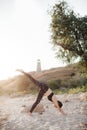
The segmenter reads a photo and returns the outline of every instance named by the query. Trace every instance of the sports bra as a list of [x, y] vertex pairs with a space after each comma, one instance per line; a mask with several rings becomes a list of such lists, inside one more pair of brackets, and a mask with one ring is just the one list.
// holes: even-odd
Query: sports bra
[[49, 99], [52, 103], [52, 96], [54, 95], [53, 91], [48, 97], [48, 101]]

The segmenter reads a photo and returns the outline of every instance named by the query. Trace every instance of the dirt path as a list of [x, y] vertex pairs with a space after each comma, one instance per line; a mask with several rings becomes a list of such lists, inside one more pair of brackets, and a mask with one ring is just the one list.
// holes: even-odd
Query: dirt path
[[66, 116], [61, 115], [53, 106], [51, 102], [50, 102], [44, 97], [42, 101], [41, 100], [41, 105], [44, 105], [44, 112], [41, 112], [41, 110], [37, 110], [40, 112], [35, 112], [31, 115], [33, 116], [31, 118], [26, 111], [24, 113], [25, 106], [29, 106], [34, 102], [35, 98], [35, 96], [29, 95], [25, 95], [27, 96], [13, 98], [11, 97], [0, 97], [0, 113], [1, 117], [0, 124], [0, 130], [87, 130], [87, 101], [85, 100], [81, 100], [80, 97], [81, 94], [77, 94], [71, 95], [63, 94], [65, 95], [57, 95], [59, 100], [61, 100], [62, 101], [64, 105], [63, 108], [67, 114]]

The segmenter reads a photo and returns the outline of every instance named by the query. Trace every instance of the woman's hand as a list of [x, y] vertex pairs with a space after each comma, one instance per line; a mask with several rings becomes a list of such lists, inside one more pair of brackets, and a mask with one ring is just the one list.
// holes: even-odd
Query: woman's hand
[[16, 71], [25, 72], [21, 69], [16, 69]]

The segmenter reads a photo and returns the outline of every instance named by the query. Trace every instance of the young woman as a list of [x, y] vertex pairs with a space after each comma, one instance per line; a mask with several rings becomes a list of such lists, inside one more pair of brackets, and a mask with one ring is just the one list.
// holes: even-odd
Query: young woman
[[57, 99], [55, 95], [52, 91], [48, 86], [47, 84], [40, 82], [34, 78], [28, 73], [27, 73], [22, 70], [18, 69], [17, 71], [19, 71], [25, 75], [36, 85], [40, 88], [40, 90], [36, 100], [32, 106], [30, 110], [29, 115], [32, 115], [32, 113], [35, 108], [40, 102], [44, 95], [49, 99], [47, 100], [51, 100], [49, 101], [53, 102], [54, 105], [59, 111], [60, 112], [65, 115], [65, 114], [61, 108], [62, 107], [62, 103], [59, 101], [57, 101]]

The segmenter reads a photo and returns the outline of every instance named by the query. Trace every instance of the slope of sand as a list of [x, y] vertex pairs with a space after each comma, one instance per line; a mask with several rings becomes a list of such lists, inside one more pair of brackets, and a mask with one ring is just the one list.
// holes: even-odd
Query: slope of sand
[[82, 92], [78, 94], [71, 95], [65, 94], [61, 95], [57, 95], [58, 99], [62, 101], [64, 105], [63, 106], [64, 111], [68, 114], [66, 116], [62, 115], [58, 112], [56, 108], [53, 107], [53, 104], [44, 97], [38, 107], [33, 113], [31, 117], [28, 115], [28, 111], [31, 105], [32, 105], [36, 98], [36, 96], [32, 95], [27, 95], [19, 97], [11, 97], [5, 96], [7, 97], [1, 96], [0, 99], [0, 130], [87, 130], [87, 100], [83, 100], [81, 96], [82, 96]]

